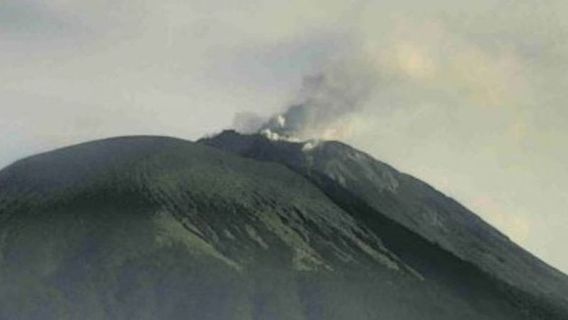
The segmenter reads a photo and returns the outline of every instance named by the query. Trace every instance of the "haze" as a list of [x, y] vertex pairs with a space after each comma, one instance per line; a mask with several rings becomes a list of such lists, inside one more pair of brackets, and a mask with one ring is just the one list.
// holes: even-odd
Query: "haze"
[[460, 201], [523, 246], [557, 268], [568, 273], [568, 258], [564, 246], [568, 241], [568, 154], [565, 139], [568, 133], [568, 80], [566, 74], [568, 63], [568, 3], [564, 1], [384, 1], [213, 1], [0, 0], [0, 167], [7, 165], [21, 157], [69, 144], [116, 135], [153, 134], [195, 139], [242, 123], [233, 119], [267, 118], [306, 98], [301, 81], [307, 76], [330, 75], [346, 88], [364, 84], [365, 94], [349, 112], [342, 112], [304, 133], [308, 136], [343, 140], [408, 173], [413, 174]]

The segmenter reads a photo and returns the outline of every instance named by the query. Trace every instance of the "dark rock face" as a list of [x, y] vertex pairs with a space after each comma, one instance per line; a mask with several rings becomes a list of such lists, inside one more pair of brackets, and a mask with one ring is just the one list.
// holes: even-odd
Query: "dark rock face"
[[228, 132], [198, 144], [178, 139], [158, 137], [126, 137], [91, 142], [24, 159], [0, 171], [0, 319], [270, 319], [326, 320], [339, 319], [566, 319], [566, 277], [530, 256], [464, 208], [424, 184], [339, 143], [325, 143], [307, 150], [304, 145], [271, 141], [259, 136], [244, 136]]

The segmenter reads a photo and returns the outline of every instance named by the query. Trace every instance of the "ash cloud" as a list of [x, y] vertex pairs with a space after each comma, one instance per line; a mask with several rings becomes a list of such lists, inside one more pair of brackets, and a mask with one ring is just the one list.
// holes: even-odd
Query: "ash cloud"
[[283, 112], [261, 122], [259, 116], [251, 113], [242, 113], [235, 116], [234, 127], [241, 132], [259, 132], [275, 139], [333, 139], [340, 138], [348, 125], [348, 118], [362, 110], [366, 102], [373, 91], [376, 81], [375, 77], [370, 71], [363, 68], [355, 68], [351, 65], [337, 65], [325, 71], [304, 77], [301, 89], [298, 95], [297, 102], [292, 104]]

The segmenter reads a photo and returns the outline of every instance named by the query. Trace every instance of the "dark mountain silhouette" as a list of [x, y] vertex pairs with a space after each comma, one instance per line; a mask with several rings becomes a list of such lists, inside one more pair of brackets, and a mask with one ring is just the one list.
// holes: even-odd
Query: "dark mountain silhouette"
[[568, 278], [530, 255], [466, 209], [429, 186], [341, 143], [329, 142], [312, 145], [269, 140], [261, 136], [226, 132], [196, 143], [167, 137], [125, 137], [90, 142], [23, 159], [0, 171], [0, 319], [240, 319], [259, 320], [402, 319], [568, 319]]

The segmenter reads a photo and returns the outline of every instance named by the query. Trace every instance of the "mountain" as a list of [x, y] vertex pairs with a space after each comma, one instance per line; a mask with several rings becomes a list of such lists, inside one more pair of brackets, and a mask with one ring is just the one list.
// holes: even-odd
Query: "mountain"
[[[427, 184], [343, 143], [332, 141], [309, 141], [301, 143], [282, 140], [272, 140], [262, 135], [242, 135], [234, 131], [228, 130], [214, 137], [202, 139], [200, 142], [226, 151], [257, 160], [282, 164], [310, 180], [341, 206], [356, 216], [377, 234], [385, 236], [389, 231], [385, 224], [396, 224], [437, 246], [453, 256], [511, 287], [518, 289], [521, 296], [528, 292], [538, 300], [551, 301], [565, 309], [568, 305], [568, 283], [565, 275], [547, 265], [517, 245], [466, 208]], [[410, 264], [422, 273], [437, 274], [442, 266], [430, 257], [418, 257], [420, 250], [412, 250], [401, 243], [398, 234], [393, 234], [392, 247], [400, 250], [397, 254], [406, 257]]]
[[84, 143], [23, 159], [0, 171], [0, 319], [120, 319], [273, 320], [394, 319], [568, 319], [568, 278], [521, 249], [465, 208], [421, 182], [343, 144], [332, 142], [313, 144], [272, 141], [262, 136], [226, 132], [196, 143], [176, 138], [144, 136], [115, 138]]

